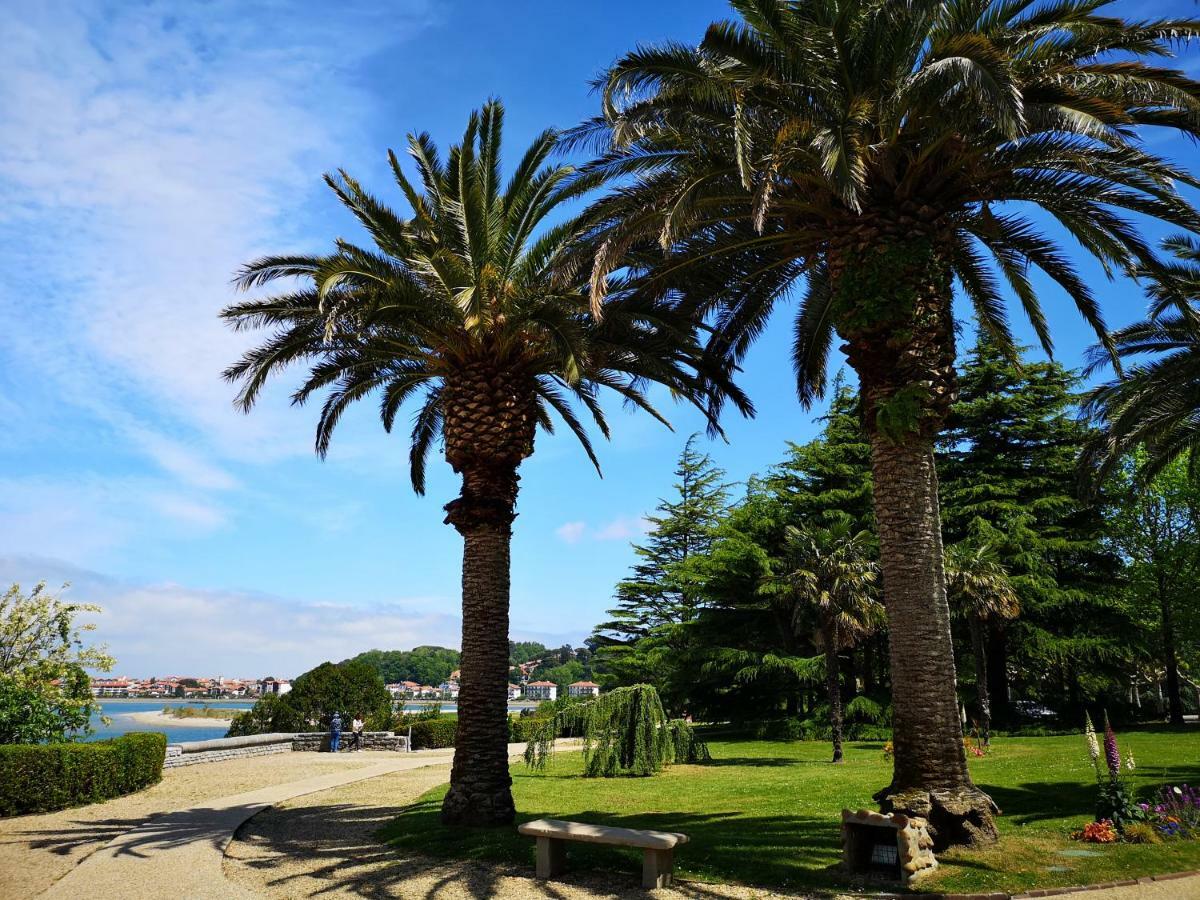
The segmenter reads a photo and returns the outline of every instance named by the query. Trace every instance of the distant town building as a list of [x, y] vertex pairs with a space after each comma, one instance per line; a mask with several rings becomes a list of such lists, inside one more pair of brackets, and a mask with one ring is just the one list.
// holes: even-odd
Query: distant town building
[[508, 686], [508, 700], [518, 700], [522, 695], [522, 686], [510, 683]]
[[524, 693], [526, 699], [535, 700], [548, 700], [553, 701], [557, 699], [557, 683], [546, 681], [527, 682]]
[[274, 694], [280, 696], [290, 692], [292, 688], [290, 680], [284, 679], [278, 679], [270, 676], [262, 679], [258, 682], [260, 695]]
[[94, 697], [124, 697], [129, 695], [131, 684], [130, 679], [124, 677], [104, 679], [91, 679], [91, 691]]
[[590, 681], [581, 681], [568, 685], [568, 696], [575, 697], [595, 697], [599, 695], [600, 691], [600, 685]]

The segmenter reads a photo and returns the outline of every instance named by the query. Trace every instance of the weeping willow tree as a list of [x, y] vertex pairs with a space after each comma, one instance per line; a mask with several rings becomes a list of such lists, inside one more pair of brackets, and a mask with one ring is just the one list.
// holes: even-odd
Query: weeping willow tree
[[691, 724], [682, 719], [668, 720], [656, 689], [650, 685], [641, 684], [616, 689], [586, 702], [568, 706], [546, 721], [537, 734], [529, 741], [525, 753], [526, 764], [533, 769], [544, 769], [553, 750], [556, 738], [567, 733], [583, 735], [584, 777], [651, 776], [672, 763], [702, 762], [711, 758], [707, 746], [696, 736]]

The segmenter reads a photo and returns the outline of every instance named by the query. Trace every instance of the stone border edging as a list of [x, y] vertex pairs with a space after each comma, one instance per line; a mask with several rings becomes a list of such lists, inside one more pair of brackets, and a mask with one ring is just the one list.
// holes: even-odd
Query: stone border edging
[[1013, 894], [1005, 892], [933, 894], [917, 893], [889, 893], [867, 895], [874, 900], [942, 900], [1029, 900], [1033, 898], [1049, 897], [1106, 890], [1195, 877], [1200, 878], [1200, 870], [1190, 870], [1096, 884], [1040, 889]]

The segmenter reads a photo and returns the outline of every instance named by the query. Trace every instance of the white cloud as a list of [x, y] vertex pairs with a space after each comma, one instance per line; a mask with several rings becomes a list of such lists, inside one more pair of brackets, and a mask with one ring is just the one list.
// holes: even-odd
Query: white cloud
[[587, 527], [585, 522], [579, 521], [575, 521], [565, 523], [557, 528], [555, 532], [558, 537], [563, 541], [569, 544], [574, 544], [579, 542], [583, 537]]
[[643, 517], [618, 517], [597, 530], [594, 536], [597, 541], [626, 541], [639, 538], [648, 532], [648, 524]]
[[[223, 328], [215, 313], [232, 298], [229, 280], [235, 268], [260, 252], [305, 249], [302, 208], [321, 190], [317, 174], [334, 165], [358, 161], [342, 143], [359, 131], [370, 107], [352, 80], [340, 76], [363, 58], [420, 30], [430, 20], [431, 0], [341, 5], [333, 18], [280, 2], [255, 5], [219, 0], [193, 7], [159, 0], [101, 8], [97, 3], [41, 0], [10, 7], [0, 23], [0, 131], [0, 240], [13, 301], [0, 306], [0, 344], [29, 370], [59, 383], [63, 402], [110, 409], [118, 419], [147, 404], [154, 409], [152, 426], [142, 415], [129, 440], [189, 483], [223, 489], [232, 483], [206, 455], [259, 460], [310, 451], [309, 422], [276, 404], [248, 419], [231, 409], [232, 390], [218, 376], [249, 342]], [[192, 433], [185, 454], [178, 437], [181, 430]], [[174, 447], [164, 443], [164, 431], [176, 436]]]
[[54, 588], [70, 581], [69, 598], [99, 604], [104, 611], [95, 618], [94, 640], [107, 644], [117, 660], [116, 671], [136, 676], [169, 673], [294, 676], [325, 660], [339, 661], [371, 648], [395, 649], [430, 644], [458, 647], [461, 626], [458, 617], [428, 610], [453, 607], [444, 597], [399, 598], [368, 605], [354, 605], [300, 600], [255, 593], [199, 589], [171, 583], [140, 583], [124, 581], [54, 560], [29, 557], [0, 557], [0, 584], [18, 581], [27, 586], [44, 579]]
[[565, 523], [557, 528], [555, 532], [560, 539], [569, 544], [576, 544], [585, 538], [595, 541], [623, 541], [636, 540], [649, 532], [649, 524], [644, 517], [623, 517], [618, 517], [603, 525], [592, 527], [583, 521], [574, 521]]

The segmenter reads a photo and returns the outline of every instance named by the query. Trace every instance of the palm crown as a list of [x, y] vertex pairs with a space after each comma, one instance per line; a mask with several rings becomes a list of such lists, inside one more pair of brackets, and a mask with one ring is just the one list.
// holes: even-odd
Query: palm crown
[[[1150, 480], [1174, 460], [1190, 451], [1193, 468], [1200, 459], [1200, 356], [1200, 242], [1190, 236], [1179, 236], [1164, 242], [1176, 261], [1148, 273], [1152, 317], [1114, 332], [1112, 340], [1120, 359], [1132, 362], [1120, 378], [1096, 388], [1087, 396], [1085, 406], [1102, 428], [1085, 449], [1082, 460], [1084, 470], [1099, 481], [1136, 447], [1145, 446], [1139, 477]], [[1107, 355], [1093, 351], [1091, 370], [1110, 361]]]
[[[1056, 243], [1045, 236], [1026, 212], [1040, 206], [1108, 268], [1150, 263], [1153, 255], [1125, 213], [1146, 214], [1193, 229], [1200, 219], [1174, 188], [1196, 180], [1137, 144], [1135, 126], [1169, 126], [1194, 134], [1200, 125], [1200, 84], [1158, 63], [1175, 42], [1198, 34], [1196, 21], [1127, 22], [1100, 14], [1106, 0], [1066, 0], [1036, 5], [1028, 0], [794, 0], [731, 0], [743, 20], [713, 23], [698, 48], [669, 44], [628, 53], [603, 78], [604, 114], [573, 135], [611, 148], [594, 166], [611, 175], [634, 173], [638, 178], [606, 202], [594, 283], [600, 297], [606, 272], [629, 254], [640, 257], [661, 292], [679, 286], [706, 309], [717, 309], [714, 349], [740, 357], [760, 331], [773, 302], [805, 275], [809, 286], [796, 320], [795, 362], [801, 399], [808, 403], [823, 391], [827, 355], [835, 327], [848, 342], [853, 363], [855, 338], [887, 321], [887, 309], [860, 310], [857, 317], [834, 299], [838, 277], [864, 247], [905, 240], [927, 239], [973, 303], [978, 319], [1007, 349], [1012, 346], [999, 282], [1007, 281], [1047, 351], [1053, 342], [1029, 275], [1032, 264], [1062, 286], [1103, 340], [1105, 329], [1094, 295]], [[665, 263], [655, 243], [670, 250]]]
[[444, 163], [428, 135], [409, 136], [409, 151], [419, 171], [420, 188], [408, 180], [394, 152], [389, 154], [392, 172], [411, 209], [409, 218], [392, 211], [343, 171], [325, 178], [331, 188], [364, 227], [375, 245], [366, 248], [341, 238], [327, 255], [267, 257], [245, 266], [236, 282], [244, 290], [293, 276], [303, 280], [302, 288], [229, 306], [222, 315], [238, 328], [272, 327], [275, 333], [225, 372], [227, 379], [242, 381], [238, 402], [249, 409], [269, 375], [294, 362], [312, 366], [292, 400], [299, 404], [328, 389], [317, 427], [316, 447], [323, 456], [342, 413], [355, 401], [378, 392], [382, 422], [389, 431], [406, 399], [421, 398], [410, 440], [413, 488], [423, 493], [427, 454], [439, 438], [444, 439], [447, 459], [470, 480], [471, 469], [514, 467], [531, 452], [537, 426], [553, 430], [552, 410], [566, 423], [595, 463], [592, 445], [570, 399], [580, 402], [605, 436], [608, 431], [598, 394], [605, 387], [660, 419], [644, 390], [649, 383], [664, 384], [680, 397], [699, 403], [701, 380], [687, 365], [700, 362], [695, 332], [685, 318], [625, 293], [604, 306], [603, 320], [590, 314], [586, 280], [565, 257], [580, 228], [576, 218], [545, 228], [547, 218], [595, 184], [566, 165], [546, 165], [558, 139], [552, 130], [538, 135], [505, 185], [499, 172], [503, 106], [492, 101], [471, 117], [462, 144], [452, 147]]

